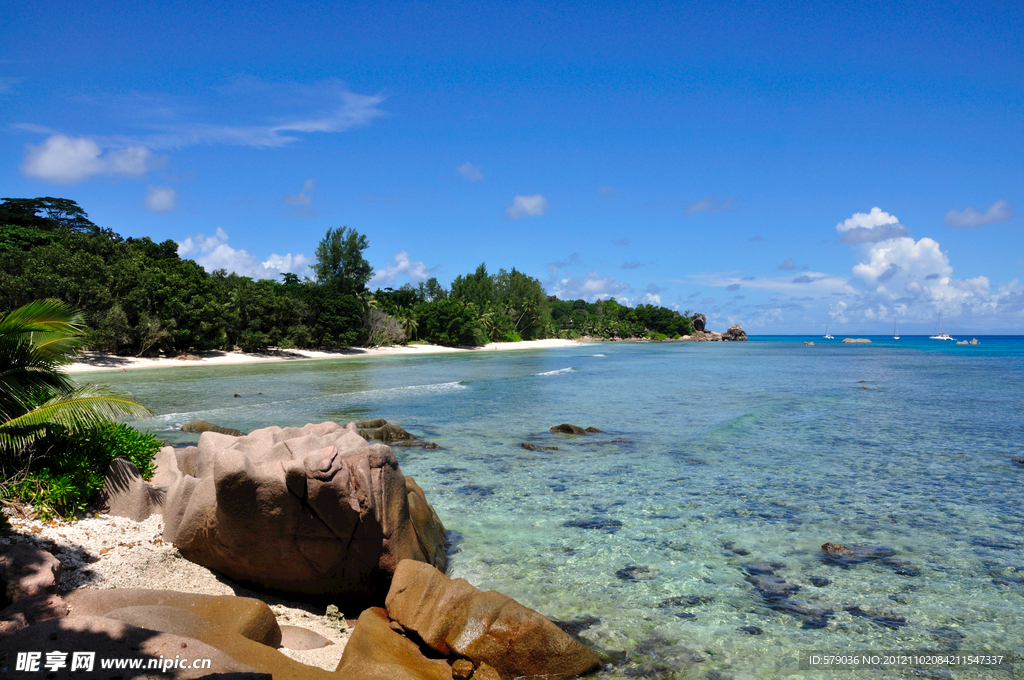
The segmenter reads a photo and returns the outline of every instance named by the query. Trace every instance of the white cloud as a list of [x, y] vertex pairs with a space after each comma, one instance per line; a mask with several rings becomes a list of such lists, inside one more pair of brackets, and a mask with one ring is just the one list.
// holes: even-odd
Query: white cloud
[[464, 164], [458, 167], [458, 172], [467, 180], [473, 182], [482, 181], [484, 178], [481, 167], [474, 165], [467, 160]]
[[219, 226], [213, 236], [199, 234], [194, 237], [190, 235], [178, 244], [178, 255], [182, 257], [190, 256], [208, 272], [220, 269], [256, 279], [277, 278], [281, 273], [290, 272], [297, 274], [301, 277], [312, 277], [311, 264], [313, 260], [302, 254], [271, 255], [266, 261], [262, 262], [244, 249], [235, 249], [227, 244], [228, 234]]
[[713, 213], [718, 212], [726, 212], [732, 210], [736, 203], [735, 199], [730, 199], [719, 200], [714, 194], [689, 205], [686, 210], [687, 214], [693, 214], [701, 212]]
[[612, 276], [602, 277], [595, 271], [591, 271], [582, 278], [576, 277], [563, 278], [554, 283], [553, 292], [557, 297], [564, 300], [583, 299], [590, 302], [615, 296], [621, 302], [628, 301], [622, 295], [632, 290], [629, 284], [618, 281]]
[[661, 305], [661, 298], [660, 293], [664, 291], [664, 289], [652, 283], [647, 286], [643, 293], [639, 298], [634, 300], [635, 304], [642, 304]]
[[1005, 200], [998, 200], [990, 206], [986, 212], [982, 213], [970, 205], [959, 213], [954, 208], [947, 212], [944, 219], [944, 225], [951, 228], [959, 228], [978, 227], [997, 222], [1008, 221], [1014, 217], [1014, 210]]
[[541, 217], [550, 205], [546, 198], [539, 194], [528, 196], [516, 195], [513, 200], [512, 204], [505, 209], [505, 213], [508, 218], [513, 220], [525, 216]]
[[308, 178], [304, 183], [302, 189], [298, 194], [286, 196], [283, 200], [284, 204], [289, 205], [295, 205], [308, 207], [312, 205], [312, 194], [315, 188], [314, 180]]
[[25, 145], [26, 154], [20, 168], [24, 175], [45, 181], [66, 184], [76, 183], [96, 175], [109, 174], [128, 176], [142, 176], [156, 165], [159, 160], [150, 150], [141, 145], [109, 150], [105, 153], [99, 144], [92, 139], [83, 137], [75, 138], [55, 133], [38, 145]]
[[146, 195], [144, 201], [147, 208], [153, 212], [160, 214], [172, 211], [177, 207], [178, 201], [178, 195], [176, 190], [170, 187], [164, 186], [154, 186], [150, 185], [147, 189]]
[[898, 220], [895, 216], [883, 211], [877, 207], [873, 207], [869, 213], [856, 213], [851, 217], [836, 225], [836, 229], [841, 235], [841, 241], [850, 245], [856, 245], [883, 241], [889, 239], [908, 236], [909, 232]]
[[410, 282], [415, 283], [427, 280], [438, 267], [429, 268], [421, 261], [411, 261], [406, 251], [402, 251], [394, 256], [394, 261], [388, 261], [385, 267], [375, 271], [368, 284], [369, 288], [374, 289], [388, 286], [396, 281], [401, 276], [407, 277]]
[[823, 298], [835, 292], [847, 294], [855, 294], [856, 290], [850, 286], [847, 278], [816, 272], [809, 272], [794, 279], [789, 276], [739, 276], [735, 273], [700, 274], [689, 276], [690, 279], [704, 286], [722, 287], [728, 290], [737, 290], [741, 287], [791, 295], [808, 295]]

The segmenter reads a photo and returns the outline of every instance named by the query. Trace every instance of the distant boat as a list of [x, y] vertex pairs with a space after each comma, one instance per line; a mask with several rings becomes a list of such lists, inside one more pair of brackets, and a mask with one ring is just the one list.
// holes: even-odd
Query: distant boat
[[899, 340], [900, 338], [897, 329], [896, 322], [894, 319], [894, 334], [893, 339], [895, 340]]
[[939, 340], [956, 340], [941, 330], [941, 312], [939, 315], [937, 325], [936, 323], [935, 335], [931, 336], [930, 335], [930, 339]]
[[828, 333], [828, 324], [827, 322], [825, 332], [824, 339], [834, 339], [834, 336], [833, 336]]

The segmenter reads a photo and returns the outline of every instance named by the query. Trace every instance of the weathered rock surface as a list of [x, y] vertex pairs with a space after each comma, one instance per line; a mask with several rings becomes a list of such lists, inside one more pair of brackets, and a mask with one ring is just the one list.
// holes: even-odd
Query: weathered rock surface
[[601, 664], [597, 654], [568, 635], [540, 614], [495, 591], [482, 592], [462, 579], [451, 579], [429, 565], [407, 560], [399, 563], [386, 601], [388, 615], [435, 652], [443, 655], [467, 658], [480, 668], [485, 664], [493, 667], [503, 680], [510, 680], [522, 676], [538, 676], [553, 680], [574, 676], [597, 668]]
[[220, 434], [238, 437], [244, 434], [239, 430], [231, 428], [226, 428], [218, 426], [202, 420], [197, 420], [185, 424], [180, 427], [181, 431], [202, 433], [205, 432], [212, 432]]
[[427, 658], [415, 643], [392, 628], [385, 610], [378, 608], [368, 608], [362, 613], [347, 644], [337, 670], [339, 677], [363, 680], [452, 680], [452, 670], [444, 660]]
[[584, 428], [566, 423], [563, 424], [552, 426], [549, 431], [553, 433], [576, 434], [601, 433], [604, 431], [594, 427], [590, 427]]
[[[339, 677], [321, 669], [302, 664], [282, 654], [277, 648], [283, 642], [283, 634], [270, 608], [261, 601], [245, 597], [200, 595], [171, 591], [140, 589], [79, 589], [65, 595], [65, 599], [72, 610], [69, 620], [84, 618], [95, 621], [109, 621], [135, 629], [144, 629], [187, 641], [189, 656], [199, 656], [189, 639], [213, 649], [218, 653], [211, 670], [215, 672], [224, 672], [216, 658], [226, 658], [248, 669], [270, 674], [277, 680], [325, 680]], [[170, 654], [185, 655], [180, 648]], [[292, 630], [290, 637], [294, 639], [298, 636]], [[87, 646], [74, 648], [91, 649]]]
[[842, 341], [843, 344], [871, 344], [872, 341], [870, 339], [860, 338], [844, 338]]
[[701, 332], [705, 330], [706, 320], [706, 316], [703, 314], [698, 314], [691, 318], [695, 330]]
[[106, 514], [128, 518], [138, 522], [143, 521], [155, 512], [160, 513], [165, 490], [155, 488], [143, 479], [136, 465], [123, 458], [115, 458], [109, 465], [105, 475], [104, 485], [97, 504]]
[[737, 324], [732, 324], [722, 335], [722, 340], [727, 341], [747, 341], [747, 335], [742, 327]]
[[3, 603], [5, 607], [24, 598], [57, 593], [62, 571], [62, 566], [59, 560], [50, 553], [39, 548], [17, 543], [6, 548], [0, 556], [0, 583], [3, 587]]
[[164, 540], [173, 543], [185, 558], [238, 580], [278, 591], [308, 595], [346, 595], [376, 598], [383, 597], [395, 567], [403, 559], [419, 560], [445, 569], [444, 527], [415, 482], [403, 476], [391, 448], [382, 444], [368, 444], [359, 434], [354, 423], [346, 427], [326, 422], [301, 428], [264, 427], [240, 438], [204, 431], [197, 447], [171, 451], [174, 456], [164, 455], [156, 478], [169, 485], [164, 506]]
[[44, 621], [63, 617], [68, 615], [68, 608], [65, 602], [56, 594], [49, 595], [38, 595], [21, 599], [0, 612], [0, 637], [5, 637], [31, 625]]
[[533, 451], [556, 451], [560, 449], [555, 446], [545, 446], [537, 445], [529, 443], [521, 443], [520, 445], [522, 449]]
[[[0, 641], [0, 652], [7, 652], [13, 662], [13, 654], [19, 652], [41, 652], [40, 671], [48, 678], [74, 678], [81, 677], [110, 679], [125, 678], [152, 680], [171, 678], [178, 680], [219, 676], [237, 679], [270, 680], [271, 676], [260, 672], [201, 640], [179, 635], [159, 632], [112, 619], [87, 615], [79, 615], [49, 620], [19, 631]], [[141, 657], [147, 666], [151, 660], [160, 664], [164, 658], [172, 662], [179, 657], [191, 660], [210, 659], [210, 667], [197, 669], [169, 668], [164, 671], [158, 664], [155, 668], [127, 672], [123, 669], [102, 669], [99, 660], [115, 658], [136, 659]], [[70, 673], [71, 655], [67, 656], [67, 667], [56, 673], [46, 673], [43, 667], [47, 653], [55, 650], [96, 652], [93, 671]], [[320, 670], [324, 677], [333, 677]]]

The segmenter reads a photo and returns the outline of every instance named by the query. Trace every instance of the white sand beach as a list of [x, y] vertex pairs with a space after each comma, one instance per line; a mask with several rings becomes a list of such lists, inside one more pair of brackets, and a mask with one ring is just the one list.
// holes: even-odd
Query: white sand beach
[[280, 349], [257, 353], [210, 351], [198, 352], [180, 357], [160, 357], [156, 358], [130, 357], [94, 352], [83, 352], [65, 370], [69, 373], [173, 367], [199, 366], [304, 360], [333, 359], [352, 357], [399, 356], [444, 353], [501, 351], [539, 349], [575, 346], [582, 343], [572, 340], [554, 339], [492, 343], [478, 347], [451, 347], [427, 344], [418, 344], [372, 348], [346, 348], [328, 351], [293, 349]]

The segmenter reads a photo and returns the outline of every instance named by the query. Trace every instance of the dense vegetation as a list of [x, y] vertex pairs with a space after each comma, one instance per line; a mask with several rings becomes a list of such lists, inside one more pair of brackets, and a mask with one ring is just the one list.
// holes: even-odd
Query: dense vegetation
[[83, 509], [101, 487], [107, 466], [116, 455], [134, 461], [144, 474], [151, 473], [151, 461], [157, 449], [157, 439], [113, 422], [117, 418], [147, 415], [150, 411], [121, 393], [100, 386], [75, 384], [61, 369], [84, 342], [81, 316], [61, 301], [43, 300], [27, 304], [0, 319], [0, 499], [19, 498], [33, 503], [44, 514], [70, 514]]
[[284, 274], [281, 281], [252, 279], [220, 270], [209, 273], [194, 261], [180, 258], [175, 241], [154, 242], [148, 238], [126, 238], [94, 224], [77, 204], [67, 199], [37, 198], [0, 200], [0, 314], [41, 298], [57, 298], [81, 310], [89, 327], [85, 340], [90, 348], [119, 354], [152, 355], [192, 350], [241, 348], [250, 352], [270, 347], [332, 348], [342, 346], [394, 344], [414, 340], [457, 345], [551, 337], [662, 338], [693, 332], [689, 316], [649, 304], [631, 308], [612, 301], [563, 301], [546, 294], [540, 281], [514, 269], [490, 274], [483, 263], [473, 272], [455, 278], [448, 290], [433, 278], [416, 286], [368, 291], [372, 268], [363, 256], [368, 239], [350, 228], [329, 229], [316, 251], [315, 280], [301, 280], [294, 274]]

